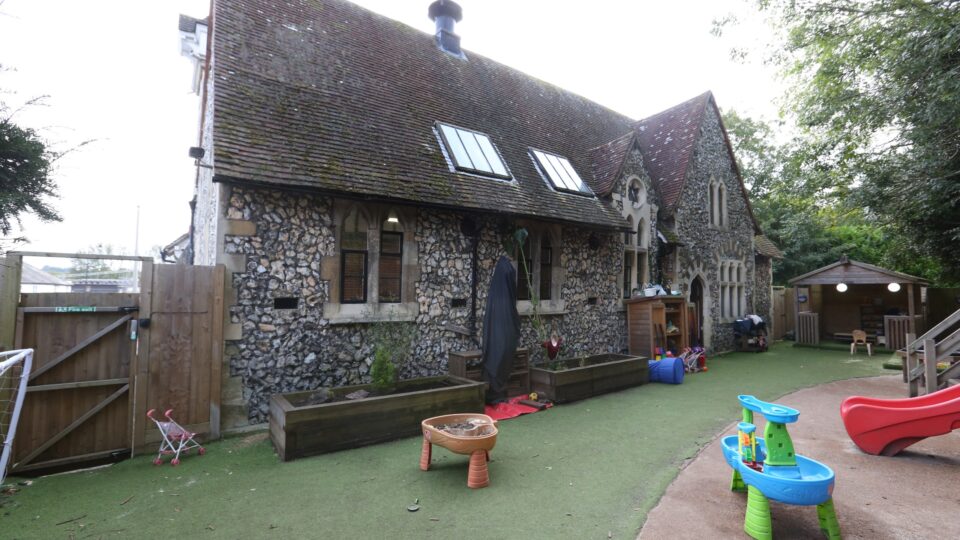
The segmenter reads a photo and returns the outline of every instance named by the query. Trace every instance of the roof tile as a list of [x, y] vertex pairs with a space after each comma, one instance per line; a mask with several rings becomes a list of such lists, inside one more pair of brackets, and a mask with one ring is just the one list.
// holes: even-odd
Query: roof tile
[[[604, 200], [553, 191], [534, 166], [529, 146], [567, 157], [595, 192], [603, 193], [610, 173], [595, 176], [592, 149], [629, 133], [634, 121], [591, 101], [466, 50], [466, 62], [438, 50], [432, 36], [341, 0], [290, 0], [281, 4], [265, 0], [216, 0], [214, 16], [214, 165], [217, 180], [254, 182], [405, 201], [615, 227], [627, 225], [619, 214]], [[486, 133], [505, 159], [514, 177], [512, 182], [453, 172], [442, 152], [433, 127], [438, 121]]]

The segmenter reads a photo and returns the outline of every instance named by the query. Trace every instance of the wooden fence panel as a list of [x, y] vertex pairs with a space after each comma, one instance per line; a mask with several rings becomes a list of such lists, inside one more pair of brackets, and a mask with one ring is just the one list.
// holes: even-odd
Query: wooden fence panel
[[[772, 307], [771, 338], [774, 340], [782, 340], [787, 330], [786, 320], [787, 315], [786, 308], [786, 299], [787, 293], [784, 287], [772, 287]], [[792, 293], [792, 289], [789, 291]]]
[[800, 312], [797, 324], [797, 343], [811, 345], [818, 345], [820, 342], [820, 337], [819, 314], [815, 312]]
[[[182, 265], [157, 265], [153, 267], [152, 304], [149, 329], [144, 331], [148, 339], [149, 360], [146, 372], [145, 399], [139, 406], [141, 415], [151, 408], [162, 412], [168, 409], [174, 409], [173, 419], [193, 431], [214, 437], [219, 436], [219, 417], [220, 395], [220, 370], [222, 343], [222, 305], [223, 267], [186, 266]], [[159, 432], [148, 425], [143, 436], [135, 445], [139, 446], [159, 440]]]
[[[220, 378], [222, 351], [224, 267], [195, 267], [179, 265], [159, 265], [143, 260], [140, 294], [112, 293], [50, 293], [18, 295], [8, 294], [11, 273], [8, 267], [0, 269], [0, 314], [12, 306], [13, 317], [3, 317], [4, 322], [15, 320], [6, 331], [12, 335], [8, 348], [35, 348], [34, 369], [20, 421], [13, 458], [14, 472], [80, 463], [150, 446], [161, 438], [157, 429], [144, 418], [148, 408], [175, 409], [174, 418], [191, 430], [219, 438]], [[130, 339], [130, 321], [149, 318], [151, 324], [141, 327], [137, 343]], [[81, 306], [92, 309], [54, 309]]]
[[[910, 330], [909, 326], [910, 316], [884, 316], [884, 332], [887, 348], [894, 350], [904, 349], [907, 345], [906, 336]], [[918, 315], [914, 317], [918, 335], [922, 333], [923, 318]]]

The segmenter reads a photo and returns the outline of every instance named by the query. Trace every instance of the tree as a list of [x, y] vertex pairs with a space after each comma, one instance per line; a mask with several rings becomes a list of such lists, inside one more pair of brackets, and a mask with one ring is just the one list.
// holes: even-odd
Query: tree
[[821, 149], [798, 136], [781, 144], [776, 142], [779, 124], [772, 125], [742, 116], [735, 111], [724, 112], [724, 119], [745, 183], [750, 191], [751, 203], [762, 230], [785, 253], [785, 258], [774, 265], [774, 283], [785, 284], [789, 279], [836, 261], [843, 255], [859, 260], [926, 277], [935, 277], [939, 268], [930, 258], [915, 253], [905, 256], [897, 229], [884, 224], [862, 208], [850, 204], [850, 192], [834, 177], [836, 172], [816, 159]]
[[[934, 270], [925, 265], [925, 275], [941, 281], [960, 281], [960, 261], [955, 252], [960, 239], [960, 8], [960, 0], [821, 0], [813, 3], [790, 0], [758, 0], [759, 7], [771, 15], [781, 31], [782, 47], [770, 58], [793, 83], [786, 102], [808, 150], [795, 161], [810, 170], [821, 167], [830, 173], [811, 178], [835, 196], [841, 196], [848, 207], [864, 208], [868, 222], [878, 223], [899, 240], [899, 254], [927, 256], [935, 261]], [[897, 259], [896, 251], [885, 254]]]
[[[71, 259], [71, 279], [121, 279], [129, 276], [130, 272], [111, 264], [107, 259], [87, 258], [78, 257]], [[113, 245], [109, 244], [98, 243], [89, 247], [83, 254], [107, 255], [118, 255], [122, 254], [121, 250], [115, 249]]]
[[[32, 213], [45, 222], [62, 220], [59, 214], [46, 202], [45, 197], [56, 197], [56, 186], [51, 176], [51, 166], [60, 155], [50, 151], [47, 145], [34, 130], [16, 125], [13, 121], [15, 111], [10, 112], [5, 104], [0, 103], [0, 232], [4, 237], [11, 233], [14, 223], [19, 225], [22, 214]], [[28, 105], [38, 103], [34, 99]]]

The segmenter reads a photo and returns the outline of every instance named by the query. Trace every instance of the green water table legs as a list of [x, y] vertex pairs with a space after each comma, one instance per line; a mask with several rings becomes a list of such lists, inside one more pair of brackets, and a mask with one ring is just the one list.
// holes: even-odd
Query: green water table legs
[[841, 536], [839, 523], [834, 508], [832, 497], [821, 504], [817, 505], [817, 510], [821, 530], [829, 540], [840, 540]]
[[[769, 500], [758, 489], [752, 486], [747, 487], [748, 499], [744, 525], [744, 530], [748, 535], [757, 540], [773, 540]], [[830, 540], [841, 540], [840, 527], [835, 512], [832, 498], [816, 506], [817, 510], [820, 528], [826, 538]]]

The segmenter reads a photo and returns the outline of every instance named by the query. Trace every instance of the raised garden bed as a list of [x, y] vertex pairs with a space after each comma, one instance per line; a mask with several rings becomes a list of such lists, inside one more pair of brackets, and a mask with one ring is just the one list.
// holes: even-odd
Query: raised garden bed
[[559, 403], [574, 401], [643, 384], [648, 382], [648, 363], [645, 357], [616, 354], [600, 354], [586, 357], [555, 361], [545, 365], [530, 368], [531, 386], [533, 391], [546, 398]]
[[446, 414], [484, 412], [484, 384], [451, 375], [398, 381], [395, 393], [352, 400], [340, 400], [344, 395], [363, 390], [371, 391], [371, 385], [348, 386], [329, 389], [328, 396], [333, 400], [323, 403], [316, 403], [318, 392], [308, 391], [273, 395], [270, 402], [270, 437], [282, 461], [377, 443], [419, 434], [422, 419]]

